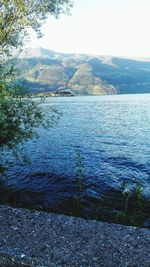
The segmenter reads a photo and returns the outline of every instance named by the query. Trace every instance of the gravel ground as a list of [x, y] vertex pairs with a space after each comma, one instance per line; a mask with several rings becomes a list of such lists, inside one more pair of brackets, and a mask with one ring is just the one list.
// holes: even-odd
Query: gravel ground
[[74, 266], [93, 267], [99, 266], [110, 267], [130, 267], [134, 266], [141, 267], [150, 267], [150, 230], [105, 223], [101, 222], [66, 216], [15, 208], [9, 207], [11, 206], [0, 205], [0, 266], [22, 266], [51, 267], [66, 266], [70, 267]]

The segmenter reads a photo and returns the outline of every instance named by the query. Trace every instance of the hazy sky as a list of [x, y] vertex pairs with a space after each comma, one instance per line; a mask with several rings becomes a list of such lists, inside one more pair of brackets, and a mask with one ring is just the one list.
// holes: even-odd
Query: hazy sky
[[37, 40], [34, 34], [32, 34], [32, 41], [29, 46], [37, 47], [39, 46], [59, 52], [72, 53], [83, 53], [105, 55], [109, 55], [133, 57], [150, 57], [150, 0], [74, 0], [74, 7], [71, 11], [72, 15], [68, 16], [64, 15], [58, 20], [52, 17], [50, 17], [42, 28], [44, 35], [42, 39]]

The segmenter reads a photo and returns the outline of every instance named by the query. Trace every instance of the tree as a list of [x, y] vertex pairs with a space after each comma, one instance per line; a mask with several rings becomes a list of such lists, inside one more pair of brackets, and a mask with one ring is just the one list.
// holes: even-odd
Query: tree
[[42, 35], [40, 30], [41, 26], [48, 16], [49, 15], [53, 15], [57, 17], [62, 13], [68, 13], [71, 6], [72, 6], [72, 2], [69, 0], [11, 0], [1, 0], [0, 7], [0, 37], [1, 51], [2, 53], [10, 51], [11, 48], [16, 48], [24, 44], [25, 39], [28, 35], [28, 29], [31, 28], [36, 31], [39, 37]]
[[[53, 15], [57, 17], [62, 13], [68, 13], [72, 3], [68, 0], [1, 0], [0, 5], [0, 57], [1, 61], [0, 70], [0, 149], [7, 147], [12, 148], [21, 142], [32, 137], [35, 133], [35, 129], [40, 125], [46, 127], [55, 121], [56, 117], [52, 112], [51, 121], [46, 120], [41, 108], [30, 96], [24, 96], [20, 87], [10, 85], [16, 73], [15, 64], [13, 57], [14, 50], [20, 48], [28, 37], [28, 30], [32, 28], [37, 34], [39, 38], [41, 36], [40, 27], [49, 15]], [[55, 109], [55, 114], [57, 113]]]

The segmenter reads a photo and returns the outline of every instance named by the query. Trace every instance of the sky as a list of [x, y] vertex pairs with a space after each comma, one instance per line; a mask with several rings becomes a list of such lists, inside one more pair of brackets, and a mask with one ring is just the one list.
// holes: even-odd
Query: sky
[[41, 39], [37, 39], [34, 33], [31, 34], [31, 40], [28, 46], [35, 47], [41, 47], [56, 51], [56, 52], [71, 53], [79, 53], [97, 55], [105, 55], [131, 57], [150, 57], [150, 0], [74, 0], [74, 6], [71, 10], [71, 16], [63, 15], [58, 19], [50, 16], [42, 27], [42, 32], [44, 35]]

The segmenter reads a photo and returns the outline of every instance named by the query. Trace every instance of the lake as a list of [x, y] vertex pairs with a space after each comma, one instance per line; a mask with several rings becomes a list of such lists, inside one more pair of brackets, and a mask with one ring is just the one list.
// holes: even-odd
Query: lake
[[142, 195], [148, 199], [150, 198], [150, 94], [137, 95], [123, 95], [83, 97], [61, 97], [47, 98], [43, 107], [48, 117], [52, 116], [48, 109], [52, 106], [56, 107], [62, 114], [57, 124], [53, 127], [47, 130], [39, 128], [38, 130], [39, 138], [30, 141], [19, 148], [24, 158], [20, 157], [13, 160], [7, 172], [8, 177], [3, 177], [4, 184], [7, 189], [1, 196], [3, 202], [9, 202], [23, 206], [57, 212], [82, 216], [92, 218], [110, 218], [112, 209], [120, 209], [120, 205], [123, 205], [122, 193], [125, 186], [131, 190], [138, 182], [142, 188]]

